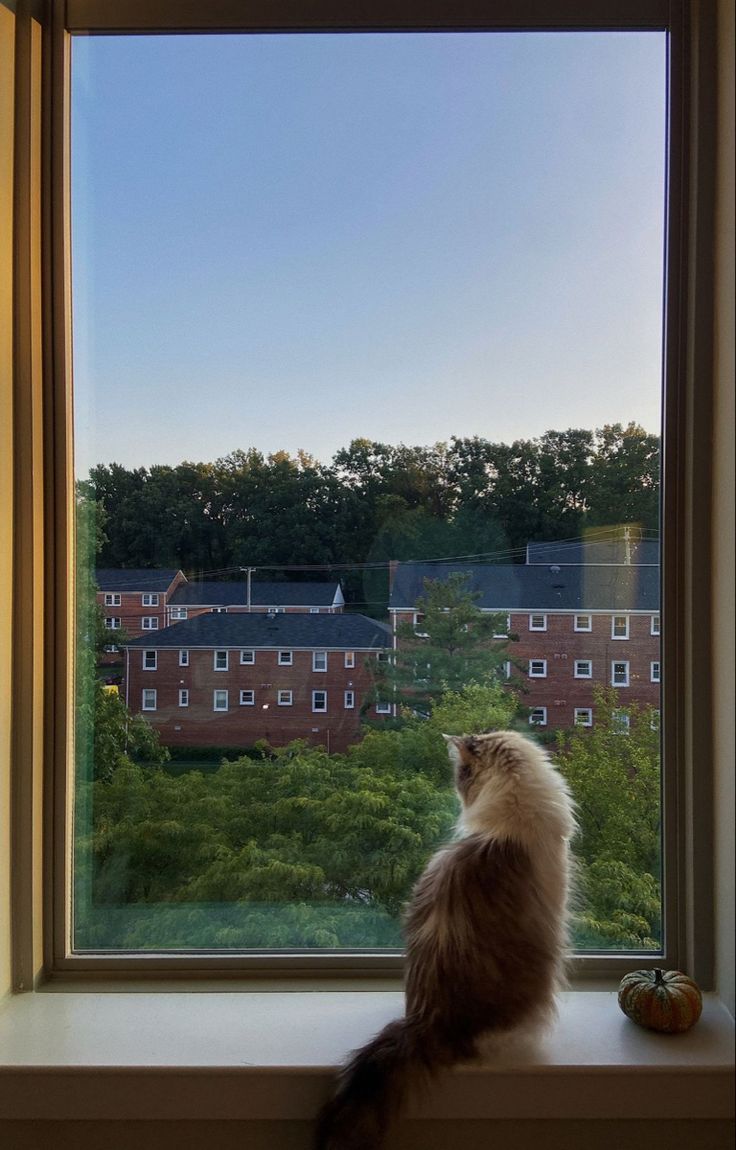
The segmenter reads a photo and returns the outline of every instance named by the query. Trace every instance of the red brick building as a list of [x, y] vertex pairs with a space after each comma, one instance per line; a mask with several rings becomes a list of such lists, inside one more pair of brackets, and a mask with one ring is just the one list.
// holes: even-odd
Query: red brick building
[[182, 571], [173, 569], [161, 570], [96, 569], [96, 580], [98, 589], [97, 600], [103, 612], [106, 627], [110, 632], [110, 645], [115, 648], [115, 633], [122, 631], [130, 638], [162, 629], [166, 624], [166, 609], [170, 598], [178, 586], [186, 581]]
[[615, 687], [624, 707], [632, 702], [659, 708], [661, 671], [658, 561], [652, 545], [637, 551], [638, 563], [600, 561], [605, 554], [609, 560], [620, 558], [620, 549], [593, 550], [594, 561], [562, 563], [563, 559], [588, 559], [591, 553], [577, 545], [530, 545], [525, 565], [395, 563], [389, 611], [396, 645], [398, 624], [409, 621], [421, 632], [421, 621], [416, 605], [424, 590], [424, 580], [443, 580], [456, 571], [469, 575], [468, 589], [480, 597], [475, 601], [482, 611], [502, 616], [499, 634], [509, 635], [507, 672], [511, 686], [518, 691], [532, 724], [552, 729], [595, 724], [594, 686]]
[[164, 744], [172, 746], [249, 746], [262, 739], [279, 746], [297, 738], [325, 746], [331, 751], [342, 751], [359, 740], [361, 713], [374, 717], [391, 714], [390, 702], [375, 700], [375, 667], [391, 651], [390, 627], [361, 615], [299, 612], [208, 613], [131, 641], [125, 648], [125, 701], [133, 712], [142, 714], [157, 729]]

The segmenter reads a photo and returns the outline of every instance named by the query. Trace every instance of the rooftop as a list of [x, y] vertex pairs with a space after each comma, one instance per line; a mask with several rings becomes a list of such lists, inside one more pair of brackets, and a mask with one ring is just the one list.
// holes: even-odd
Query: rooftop
[[212, 648], [381, 650], [391, 646], [391, 630], [387, 625], [360, 614], [320, 615], [282, 613], [274, 615], [259, 613], [226, 614], [211, 612], [148, 634], [125, 645], [134, 648]]

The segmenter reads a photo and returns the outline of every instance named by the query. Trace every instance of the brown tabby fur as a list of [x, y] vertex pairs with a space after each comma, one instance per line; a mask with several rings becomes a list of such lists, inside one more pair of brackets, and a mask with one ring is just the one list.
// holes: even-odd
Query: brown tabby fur
[[478, 1056], [478, 1040], [485, 1035], [545, 1021], [552, 1014], [555, 991], [562, 982], [567, 937], [566, 912], [569, 878], [569, 840], [574, 830], [572, 803], [564, 782], [537, 744], [514, 732], [495, 732], [481, 736], [446, 737], [462, 807], [457, 840], [435, 853], [416, 885], [406, 919], [406, 1012], [404, 1018], [390, 1023], [354, 1056], [342, 1070], [334, 1097], [324, 1108], [318, 1121], [316, 1150], [380, 1150], [389, 1124], [404, 1102], [407, 1092], [422, 1087], [440, 1069]]

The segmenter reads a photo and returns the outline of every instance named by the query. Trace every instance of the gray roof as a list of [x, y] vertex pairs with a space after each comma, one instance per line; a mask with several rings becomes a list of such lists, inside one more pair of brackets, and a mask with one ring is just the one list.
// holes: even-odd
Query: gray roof
[[152, 592], [165, 592], [179, 573], [178, 569], [96, 569], [96, 580], [99, 590], [105, 592]]
[[[251, 603], [256, 606], [332, 606], [340, 590], [339, 582], [267, 582], [253, 580], [251, 586]], [[172, 595], [170, 604], [180, 606], [218, 606], [247, 605], [247, 585], [244, 581], [193, 581], [180, 585]], [[342, 602], [341, 595], [337, 601]]]
[[380, 650], [392, 646], [391, 627], [360, 614], [313, 615], [302, 613], [269, 615], [261, 613], [226, 614], [211, 612], [148, 634], [125, 645], [135, 648], [218, 648], [313, 649]]
[[486, 610], [509, 611], [659, 611], [659, 569], [651, 566], [576, 565], [567, 566], [401, 563], [397, 567], [390, 598], [390, 610], [412, 609], [425, 591], [423, 579], [444, 580], [453, 572], [470, 574], [469, 590], [481, 593], [476, 605]]
[[556, 542], [528, 543], [526, 561], [529, 565], [567, 565], [596, 564], [619, 565], [659, 565], [659, 541], [655, 539], [633, 539], [627, 544], [623, 538], [603, 538], [599, 539], [593, 538], [564, 543]]

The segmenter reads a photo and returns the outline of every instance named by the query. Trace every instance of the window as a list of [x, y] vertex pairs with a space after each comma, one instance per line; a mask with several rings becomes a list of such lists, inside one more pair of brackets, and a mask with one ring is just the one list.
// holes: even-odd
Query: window
[[376, 714], [390, 714], [392, 709], [390, 702], [380, 700], [376, 702]]
[[660, 614], [652, 614], [650, 622], [650, 634], [653, 636], [660, 636]]
[[213, 666], [215, 671], [227, 671], [229, 662], [228, 657], [228, 650], [216, 650], [214, 653]]
[[226, 712], [228, 709], [228, 690], [217, 689], [213, 691], [213, 710], [217, 712]]
[[155, 711], [157, 708], [157, 689], [142, 689], [142, 711]]
[[497, 639], [507, 639], [511, 629], [511, 615], [509, 614], [497, 618], [496, 628], [494, 632], [493, 637]]
[[254, 665], [256, 660], [255, 655], [255, 650], [245, 649], [240, 650], [240, 665]]
[[179, 688], [179, 707], [189, 707], [189, 689], [183, 688]]
[[189, 655], [189, 649], [180, 649], [178, 659], [179, 666], [184, 667], [190, 666], [189, 665], [190, 660]]
[[355, 705], [355, 694], [353, 690], [346, 690], [344, 693], [344, 709], [354, 709]]
[[346, 651], [344, 654], [344, 667], [347, 669], [353, 669], [355, 666], [355, 653], [351, 651]]
[[535, 726], [545, 726], [547, 723], [547, 707], [536, 707], [531, 709], [529, 716], [529, 724]]
[[228, 612], [227, 607], [213, 607], [211, 613], [219, 613], [224, 614]]
[[593, 724], [593, 713], [591, 708], [575, 708], [574, 713], [574, 722], [576, 726], [591, 727]]
[[574, 677], [580, 679], [588, 679], [592, 678], [592, 662], [589, 660], [576, 660], [574, 663]]
[[293, 702], [293, 694], [291, 690], [286, 689], [278, 690], [277, 697], [277, 702], [279, 706], [291, 706]]
[[278, 665], [283, 666], [289, 666], [293, 664], [293, 653], [289, 650], [280, 650], [278, 653]]
[[592, 616], [589, 614], [579, 614], [574, 616], [574, 630], [577, 632], [592, 632]]
[[630, 729], [631, 722], [629, 714], [625, 711], [621, 710], [614, 710], [612, 716], [614, 727], [614, 731], [619, 734], [628, 733]]
[[104, 628], [113, 630], [121, 628], [121, 621], [120, 617], [105, 617], [104, 622]]
[[323, 651], [314, 651], [312, 655], [312, 668], [313, 672], [327, 672], [327, 652]]
[[536, 678], [545, 678], [547, 675], [547, 660], [534, 659], [529, 661], [529, 669], [528, 671], [529, 677]]
[[107, 606], [121, 606], [121, 595], [118, 593], [106, 593], [104, 596], [104, 604]]
[[143, 607], [157, 607], [159, 604], [159, 595], [156, 593], [142, 593], [141, 602]]
[[141, 626], [143, 630], [157, 630], [159, 627], [159, 621], [157, 616], [145, 616], [141, 618]]
[[611, 638], [618, 640], [627, 640], [629, 637], [629, 616], [625, 615], [612, 615]]
[[611, 664], [611, 685], [618, 687], [629, 687], [629, 661], [613, 661]]
[[321, 612], [320, 611], [319, 607], [310, 607], [309, 609], [309, 613], [312, 614], [318, 614]]
[[251, 689], [244, 689], [240, 691], [239, 701], [241, 706], [255, 706], [255, 691]]
[[327, 712], [327, 692], [324, 690], [317, 690], [312, 692], [312, 712]]
[[177, 621], [183, 621], [188, 619], [188, 608], [173, 606], [170, 609], [170, 618], [172, 622]]
[[114, 644], [107, 644], [102, 648], [106, 654], [113, 654], [119, 652], [119, 647]]
[[143, 653], [142, 666], [143, 670], [150, 671], [155, 671], [157, 668], [157, 650], [144, 650]]
[[660, 683], [660, 661], [652, 661], [650, 664], [650, 681], [653, 683]]
[[547, 631], [547, 618], [546, 614], [529, 614], [529, 631]]

